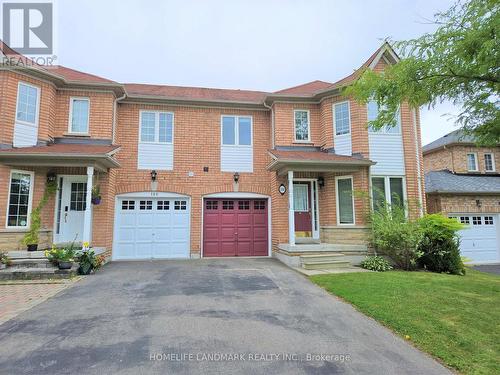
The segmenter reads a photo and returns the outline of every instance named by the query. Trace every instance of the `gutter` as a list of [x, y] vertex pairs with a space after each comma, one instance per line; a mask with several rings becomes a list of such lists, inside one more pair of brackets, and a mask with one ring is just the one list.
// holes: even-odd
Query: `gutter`
[[264, 99], [263, 105], [271, 111], [271, 149], [274, 149], [275, 147], [275, 119], [273, 107], [268, 105], [267, 104]]
[[125, 92], [121, 97], [115, 98], [113, 105], [113, 111], [112, 130], [112, 144], [116, 143], [115, 142], [116, 129], [117, 115], [117, 102], [126, 98], [127, 96], [126, 90]]
[[417, 176], [418, 192], [418, 196], [420, 216], [421, 217], [423, 216], [425, 211], [423, 206], [422, 187], [421, 164], [419, 144], [417, 128], [417, 108], [413, 108], [413, 122], [415, 138], [415, 144], [417, 168]]

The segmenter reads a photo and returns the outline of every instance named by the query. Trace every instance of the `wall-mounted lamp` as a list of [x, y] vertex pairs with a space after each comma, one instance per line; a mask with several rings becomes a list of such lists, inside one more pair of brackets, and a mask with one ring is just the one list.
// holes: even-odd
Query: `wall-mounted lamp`
[[152, 170], [150, 173], [151, 177], [151, 179], [154, 183], [155, 180], [156, 182], [157, 174], [156, 170]]
[[324, 178], [323, 176], [319, 176], [317, 182], [318, 180], [318, 184], [319, 188], [323, 188], [325, 184]]
[[240, 176], [238, 172], [235, 172], [233, 176], [233, 179], [236, 184], [240, 181], [239, 180]]
[[47, 173], [47, 183], [52, 184], [50, 183], [55, 183], [57, 178], [56, 174], [53, 172], [51, 171]]
[[482, 204], [481, 200], [477, 199], [476, 202], [476, 206], [479, 208], [481, 208]]

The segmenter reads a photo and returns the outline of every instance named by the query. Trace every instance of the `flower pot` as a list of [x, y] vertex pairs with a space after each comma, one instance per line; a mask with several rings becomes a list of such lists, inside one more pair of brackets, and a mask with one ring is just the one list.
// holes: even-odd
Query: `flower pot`
[[91, 198], [91, 201], [93, 205], [99, 205], [101, 202], [101, 197], [93, 197], [95, 198]]
[[37, 249], [38, 244], [28, 244], [27, 247], [27, 251], [36, 251]]
[[58, 267], [60, 270], [67, 269], [71, 269], [72, 265], [73, 262], [69, 261], [59, 261], [58, 263]]

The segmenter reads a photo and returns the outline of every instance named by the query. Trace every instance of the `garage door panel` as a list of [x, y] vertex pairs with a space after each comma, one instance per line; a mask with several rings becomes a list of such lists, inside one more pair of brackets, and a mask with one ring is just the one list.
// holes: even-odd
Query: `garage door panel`
[[169, 227], [173, 225], [173, 216], [169, 213], [157, 213], [154, 217], [154, 224], [156, 228], [163, 227]]
[[219, 236], [219, 229], [218, 227], [214, 228], [210, 227], [208, 228], [206, 227], [204, 231], [204, 236], [206, 241], [209, 241], [218, 240]]
[[220, 228], [220, 239], [223, 240], [234, 240], [235, 236], [235, 228], [233, 227], [224, 227]]
[[135, 239], [135, 229], [133, 228], [120, 228], [118, 234], [118, 241], [126, 241], [124, 242], [130, 241], [134, 241]]
[[224, 213], [220, 215], [220, 223], [223, 225], [234, 225], [235, 221], [235, 215], [234, 213], [228, 214]]
[[137, 228], [141, 230], [136, 230], [136, 241], [139, 242], [139, 241], [150, 242], [152, 241], [153, 233], [153, 232], [152, 228], [148, 227], [144, 227], [142, 228]]
[[134, 244], [119, 243], [120, 251], [121, 256], [124, 258], [134, 258], [135, 256], [135, 249]]
[[239, 226], [244, 225], [251, 225], [252, 221], [252, 216], [251, 214], [243, 213], [244, 214], [240, 213], [237, 216], [237, 223]]
[[268, 254], [268, 251], [267, 240], [263, 241], [254, 241], [253, 245], [254, 247], [254, 254], [252, 255], [259, 256], [264, 256]]
[[135, 227], [136, 223], [136, 216], [137, 215], [133, 214], [125, 213], [127, 214], [122, 214], [121, 219], [121, 226], [124, 227]]
[[498, 237], [498, 215], [461, 214], [456, 216], [467, 227], [459, 232], [460, 238], [460, 247], [461, 255], [474, 262], [493, 262], [500, 261], [499, 248], [500, 240]]
[[253, 238], [256, 240], [267, 240], [268, 233], [267, 232], [267, 228], [254, 228], [253, 233]]
[[151, 248], [152, 250], [151, 242], [144, 243], [140, 243], [136, 242], [136, 254], [139, 258], [150, 257], [151, 255]]
[[152, 226], [153, 221], [153, 217], [152, 214], [146, 214], [142, 213], [138, 215], [137, 216], [137, 223], [136, 225], [140, 227], [148, 227]]
[[219, 245], [219, 241], [215, 242], [208, 241], [204, 243], [204, 255], [207, 256], [216, 256], [218, 255]]
[[238, 256], [249, 256], [253, 255], [252, 252], [253, 246], [252, 242], [248, 241], [249, 242], [238, 241], [237, 247], [239, 248], [237, 250]]
[[227, 242], [225, 241], [221, 241], [220, 244], [221, 256], [232, 256], [236, 255], [236, 248], [234, 242], [234, 241]]
[[238, 241], [242, 241], [251, 239], [252, 235], [252, 228], [248, 227], [243, 227], [245, 228], [239, 227], [238, 226], [237, 231]]
[[254, 225], [262, 225], [267, 227], [267, 214], [255, 214], [253, 217], [254, 222], [253, 220]]
[[211, 225], [216, 226], [220, 225], [219, 224], [219, 216], [218, 214], [214, 214], [210, 213], [212, 214], [206, 214], [204, 217], [204, 225], [211, 226]]

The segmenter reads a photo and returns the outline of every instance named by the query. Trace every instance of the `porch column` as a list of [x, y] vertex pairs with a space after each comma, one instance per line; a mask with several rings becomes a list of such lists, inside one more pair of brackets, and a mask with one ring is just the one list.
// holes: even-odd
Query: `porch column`
[[86, 201], [86, 206], [84, 214], [84, 224], [83, 231], [82, 242], [91, 242], [91, 234], [92, 218], [91, 205], [92, 207], [91, 200], [92, 196], [91, 195], [93, 183], [94, 166], [87, 166], [87, 180]]
[[288, 176], [289, 208], [289, 245], [295, 245], [295, 230], [294, 209], [294, 205], [293, 182], [293, 171], [288, 171]]

